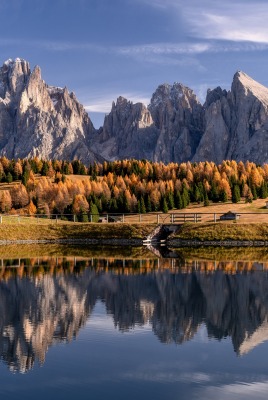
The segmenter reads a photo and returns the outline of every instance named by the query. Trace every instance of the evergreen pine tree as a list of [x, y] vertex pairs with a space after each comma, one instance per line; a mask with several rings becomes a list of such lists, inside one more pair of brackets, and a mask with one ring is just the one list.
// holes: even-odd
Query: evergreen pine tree
[[264, 181], [261, 186], [260, 193], [260, 198], [263, 199], [267, 198], [267, 183]]
[[205, 208], [207, 205], [208, 207], [210, 203], [209, 200], [207, 192], [205, 192], [204, 197], [204, 204]]
[[200, 202], [203, 202], [204, 201], [205, 191], [203, 184], [204, 183], [199, 182], [198, 185], [199, 190], [200, 194]]
[[253, 195], [250, 188], [249, 189], [245, 199], [245, 203], [252, 203], [253, 197]]
[[256, 187], [254, 184], [251, 188], [251, 191], [253, 196], [253, 200], [256, 200], [258, 198], [257, 193]]
[[163, 212], [164, 213], [168, 213], [168, 207], [167, 202], [165, 197], [162, 197], [161, 200], [161, 209]]
[[188, 204], [188, 193], [185, 193], [187, 192], [183, 190], [182, 197], [181, 195], [182, 201], [182, 208], [186, 208]]
[[85, 167], [81, 162], [80, 166], [80, 170], [79, 171], [80, 175], [86, 175], [86, 171]]
[[111, 198], [110, 202], [109, 200], [108, 208], [110, 212], [117, 213], [118, 211], [118, 207], [116, 198], [112, 197], [114, 198]]
[[218, 190], [214, 182], [212, 182], [211, 189], [211, 200], [214, 202], [218, 202], [219, 200], [219, 195]]
[[173, 209], [175, 207], [174, 200], [174, 196], [172, 191], [169, 191], [167, 198], [167, 202], [168, 206], [169, 209]]
[[41, 171], [41, 175], [43, 176], [47, 176], [49, 170], [49, 166], [47, 162], [45, 161], [44, 160], [43, 165]]
[[232, 202], [234, 203], [238, 203], [240, 200], [240, 190], [238, 185], [234, 185], [234, 186], [232, 190]]
[[186, 208], [189, 204], [190, 202], [189, 193], [186, 187], [184, 185], [182, 193], [182, 202], [183, 208]]
[[80, 222], [86, 223], [89, 222], [88, 215], [88, 214], [83, 211], [81, 211], [78, 216], [79, 223]]
[[99, 212], [97, 206], [91, 202], [90, 205], [90, 212], [92, 216], [92, 222], [98, 222], [99, 218]]
[[220, 194], [220, 201], [225, 202], [229, 201], [228, 200], [228, 196], [226, 190], [222, 190]]
[[200, 203], [201, 194], [200, 193], [199, 187], [196, 185], [194, 186], [193, 197], [193, 201]]
[[13, 177], [11, 173], [9, 171], [6, 177], [6, 179], [7, 183], [11, 183], [13, 181]]
[[145, 204], [147, 212], [152, 212], [152, 207], [151, 200], [149, 195], [146, 196], [146, 200]]
[[140, 204], [140, 213], [145, 214], [146, 212], [146, 208], [145, 204], [144, 199], [145, 198], [141, 197]]
[[128, 213], [130, 212], [130, 207], [126, 196], [124, 192], [123, 195], [123, 212]]
[[180, 192], [177, 190], [175, 194], [175, 207], [178, 209], [182, 209], [183, 207], [182, 202], [182, 198]]

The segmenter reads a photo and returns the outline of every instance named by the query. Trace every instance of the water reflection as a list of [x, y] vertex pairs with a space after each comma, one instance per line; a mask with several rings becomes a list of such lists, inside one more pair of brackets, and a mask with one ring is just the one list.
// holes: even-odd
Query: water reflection
[[209, 337], [220, 339], [230, 336], [234, 350], [239, 355], [244, 355], [268, 338], [268, 287], [267, 264], [250, 261], [236, 262], [224, 261], [186, 260], [182, 258], [168, 260], [154, 259], [139, 260], [125, 259], [95, 259], [68, 257], [43, 257], [28, 259], [1, 259], [0, 280], [0, 348], [1, 358], [12, 371], [25, 372], [32, 368], [34, 362], [44, 363], [47, 352], [50, 346], [58, 342], [71, 341], [90, 318], [97, 302], [101, 300], [105, 306], [107, 314], [112, 316], [115, 328], [125, 332], [138, 325], [142, 326], [149, 323], [152, 330], [160, 342], [181, 344], [191, 339], [205, 323]]

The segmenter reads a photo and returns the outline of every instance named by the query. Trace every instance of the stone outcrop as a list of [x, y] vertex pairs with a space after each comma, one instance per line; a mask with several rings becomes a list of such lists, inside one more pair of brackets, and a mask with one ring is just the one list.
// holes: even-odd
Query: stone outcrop
[[193, 156], [201, 138], [203, 127], [203, 108], [192, 90], [176, 82], [173, 86], [167, 85], [160, 85], [154, 94], [148, 107], [152, 115], [155, 125], [159, 132], [156, 146], [154, 152], [154, 160], [167, 162], [172, 161], [180, 162], [190, 160]]
[[87, 113], [76, 97], [65, 88], [49, 86], [42, 80], [41, 71], [38, 66], [31, 71], [28, 61], [20, 59], [6, 61], [0, 69], [0, 154], [12, 158], [22, 158], [38, 156], [47, 159], [80, 159], [86, 164], [98, 161], [128, 158], [147, 159], [160, 162], [211, 161], [218, 163], [225, 159], [231, 159], [261, 163], [268, 162], [268, 89], [258, 83], [242, 72], [236, 72], [230, 92], [219, 87], [208, 91], [205, 104], [201, 105], [193, 91], [179, 83], [160, 85], [154, 93], [148, 107], [141, 103], [134, 104], [121, 96], [112, 105], [111, 111], [105, 118], [103, 126], [99, 130], [95, 130]]
[[[93, 148], [106, 158], [110, 159], [131, 158], [146, 158], [156, 161], [170, 162], [203, 161], [207, 160], [219, 163], [225, 159], [232, 159], [245, 161], [249, 160], [258, 163], [268, 162], [268, 89], [258, 83], [242, 72], [237, 72], [234, 77], [230, 92], [219, 87], [208, 91], [205, 104], [201, 105], [193, 91], [179, 83], [160, 85], [155, 92], [148, 107], [140, 104], [132, 104], [125, 99], [119, 98], [116, 105], [114, 104], [111, 112], [105, 119], [103, 128], [95, 135]], [[144, 119], [147, 124], [140, 124]], [[142, 112], [136, 112], [137, 108]]]
[[113, 103], [111, 111], [105, 118], [103, 127], [99, 130], [98, 134], [94, 136], [94, 143], [91, 147], [105, 158], [109, 160], [128, 158], [145, 159], [153, 159], [153, 153], [157, 143], [158, 131], [154, 125], [152, 117], [146, 106], [141, 103], [134, 104], [123, 97], [119, 97], [116, 103]]
[[150, 160], [167, 162], [174, 161], [179, 162], [190, 160], [194, 155], [197, 147], [200, 141], [203, 130], [204, 111], [196, 96], [192, 90], [176, 82], [173, 86], [166, 84], [159, 86], [153, 95], [149, 106], [140, 103], [134, 104], [126, 99], [119, 97], [116, 103], [113, 103], [111, 112], [105, 117], [104, 125], [94, 137], [92, 144], [92, 148], [106, 158], [110, 160], [128, 158], [135, 158], [140, 159], [145, 158]]
[[87, 163], [103, 159], [91, 151], [89, 147], [89, 138], [94, 133], [94, 128], [85, 109], [77, 100], [74, 94], [68, 92], [67, 88], [60, 88], [48, 86], [41, 78], [41, 70], [37, 65], [31, 73], [29, 63], [21, 59], [6, 61], [0, 70], [0, 154], [12, 158], [22, 158], [38, 156], [47, 159], [66, 159], [71, 160], [77, 158]]
[[216, 162], [220, 162], [224, 159], [233, 159], [239, 161], [252, 161], [258, 163], [268, 162], [268, 89], [255, 81], [243, 72], [237, 72], [234, 76], [231, 91], [227, 92], [219, 88], [208, 92], [207, 99], [204, 106], [205, 110], [205, 129], [195, 155], [193, 161], [211, 160]]

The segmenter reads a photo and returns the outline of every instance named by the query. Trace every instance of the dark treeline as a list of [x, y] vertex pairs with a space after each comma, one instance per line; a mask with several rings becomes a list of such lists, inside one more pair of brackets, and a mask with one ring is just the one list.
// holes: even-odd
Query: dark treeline
[[[0, 211], [5, 212], [13, 212], [19, 210], [32, 214], [57, 214], [63, 216], [69, 214], [77, 214], [81, 220], [88, 220], [88, 213], [96, 214], [104, 212], [115, 213], [126, 213], [130, 212], [143, 213], [158, 211], [166, 212], [171, 209], [182, 209], [187, 207], [190, 202], [199, 203], [206, 206], [213, 202], [224, 202], [231, 201], [237, 203], [242, 199], [246, 202], [252, 202], [255, 198], [267, 198], [268, 165], [259, 166], [250, 162], [245, 163], [232, 161], [223, 161], [219, 166], [212, 162], [188, 163], [177, 164], [173, 163], [167, 164], [150, 162], [145, 160], [124, 160], [86, 166], [77, 160], [71, 162], [54, 160], [48, 161], [36, 158], [25, 160], [9, 160], [2, 156], [0, 160], [0, 182], [13, 185], [5, 185], [0, 192]], [[83, 175], [77, 179], [72, 175]]]

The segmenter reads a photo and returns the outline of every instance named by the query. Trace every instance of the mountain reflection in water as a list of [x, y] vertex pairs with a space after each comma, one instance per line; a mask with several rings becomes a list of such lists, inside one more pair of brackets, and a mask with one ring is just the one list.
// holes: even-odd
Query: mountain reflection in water
[[12, 371], [26, 372], [33, 367], [34, 362], [44, 363], [46, 354], [50, 346], [58, 342], [71, 341], [90, 318], [95, 305], [100, 299], [105, 305], [107, 313], [112, 316], [115, 328], [125, 332], [138, 325], [149, 324], [160, 342], [181, 344], [191, 339], [204, 323], [209, 336], [218, 339], [231, 337], [235, 353], [243, 355], [268, 338], [268, 288], [267, 263], [226, 262], [167, 260], [152, 259], [148, 260], [84, 259], [68, 257], [15, 260], [2, 260], [2, 267], [0, 271], [0, 356]]

